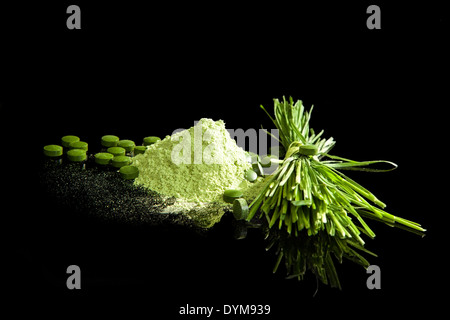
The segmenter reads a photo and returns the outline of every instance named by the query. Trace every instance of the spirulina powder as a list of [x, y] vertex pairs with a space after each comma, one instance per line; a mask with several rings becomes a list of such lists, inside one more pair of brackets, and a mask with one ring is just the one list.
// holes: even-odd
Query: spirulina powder
[[186, 214], [193, 219], [199, 226], [207, 228], [219, 221], [228, 205], [222, 200], [223, 192], [227, 189], [236, 189], [248, 185], [244, 180], [244, 174], [251, 166], [246, 159], [245, 151], [236, 144], [235, 140], [231, 138], [222, 120], [214, 121], [204, 117], [189, 129], [178, 132], [148, 147], [145, 153], [136, 156], [133, 161], [133, 165], [138, 167], [140, 173], [135, 183], [157, 192], [164, 196], [177, 198], [175, 205], [167, 208], [167, 212], [176, 212]]

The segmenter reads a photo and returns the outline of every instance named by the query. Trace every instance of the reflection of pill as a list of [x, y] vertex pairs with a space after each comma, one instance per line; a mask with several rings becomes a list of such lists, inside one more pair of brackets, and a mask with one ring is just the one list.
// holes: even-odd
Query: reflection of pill
[[118, 137], [114, 135], [105, 135], [101, 138], [101, 142], [102, 146], [107, 147], [113, 147], [117, 146], [117, 145], [119, 141], [119, 137]]
[[134, 141], [130, 140], [120, 140], [117, 145], [119, 147], [125, 148], [126, 152], [132, 152], [135, 146], [135, 145]]
[[119, 155], [121, 156], [114, 156], [114, 157], [111, 161], [112, 166], [119, 168], [127, 165], [131, 162], [131, 158], [127, 156]]
[[130, 166], [126, 165], [126, 166], [121, 167], [119, 171], [121, 175], [122, 178], [126, 180], [129, 180], [137, 178], [139, 174], [139, 172], [138, 168], [134, 166]]
[[125, 155], [126, 151], [124, 148], [120, 147], [111, 147], [107, 149], [107, 152], [113, 154], [115, 156], [121, 156]]
[[236, 221], [235, 224], [234, 232], [233, 237], [237, 240], [245, 239], [247, 235], [247, 227], [244, 220], [243, 222], [242, 220], [240, 221]]
[[62, 147], [58, 145], [48, 145], [43, 147], [44, 155], [45, 155], [49, 157], [57, 157], [62, 155], [63, 153], [63, 147]]
[[234, 200], [243, 196], [243, 192], [240, 190], [233, 189], [229, 189], [225, 191], [223, 195], [223, 200], [228, 203], [233, 203]]
[[317, 154], [318, 150], [318, 149], [316, 145], [303, 145], [299, 147], [299, 153], [305, 155], [313, 155]]
[[146, 146], [136, 146], [134, 149], [134, 151], [135, 155], [140, 154], [146, 153], [145, 152], [147, 148]]
[[233, 214], [236, 220], [243, 220], [247, 218], [249, 210], [248, 205], [245, 199], [235, 199], [233, 203]]
[[108, 165], [112, 159], [113, 159], [114, 155], [110, 153], [102, 152], [104, 153], [99, 153], [95, 154], [95, 161], [97, 164], [104, 165]]
[[81, 149], [87, 151], [88, 149], [88, 143], [83, 141], [78, 141], [70, 143], [69, 148], [72, 149]]
[[75, 142], [80, 141], [80, 138], [76, 136], [71, 135], [67, 135], [61, 138], [62, 146], [65, 147], [69, 147], [71, 143]]
[[75, 162], [80, 162], [86, 160], [87, 157], [86, 152], [85, 150], [79, 149], [72, 149], [68, 151], [67, 154], [69, 160]]
[[143, 140], [143, 144], [144, 146], [151, 145], [161, 140], [159, 137], [153, 136], [148, 136], [150, 137], [145, 137]]
[[256, 172], [250, 169], [246, 171], [245, 176], [246, 179], [251, 182], [255, 181], [257, 178], [257, 176]]

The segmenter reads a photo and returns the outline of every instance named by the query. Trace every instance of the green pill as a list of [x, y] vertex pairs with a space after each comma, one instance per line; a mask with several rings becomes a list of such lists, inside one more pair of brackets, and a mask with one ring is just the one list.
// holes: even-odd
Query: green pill
[[147, 148], [146, 146], [135, 146], [134, 151], [135, 155], [140, 154], [146, 153], [144, 152], [148, 149]]
[[233, 203], [235, 199], [241, 198], [243, 196], [243, 192], [240, 190], [233, 189], [229, 189], [225, 191], [223, 195], [223, 200], [228, 203]]
[[260, 176], [264, 175], [264, 172], [262, 167], [260, 163], [261, 162], [256, 162], [252, 164], [253, 170], [257, 175], [262, 175]]
[[70, 144], [74, 142], [80, 141], [80, 138], [77, 136], [71, 135], [67, 135], [61, 138], [62, 146], [65, 147], [70, 147]]
[[246, 160], [250, 165], [252, 162], [252, 156], [247, 152], [246, 151], [245, 158], [246, 156]]
[[104, 135], [101, 139], [101, 145], [105, 147], [113, 147], [117, 146], [119, 141], [119, 137], [118, 137], [114, 135]]
[[104, 165], [108, 165], [110, 162], [114, 157], [114, 155], [110, 153], [102, 152], [104, 153], [99, 153], [95, 154], [95, 161], [97, 164]]
[[138, 168], [134, 166], [130, 166], [126, 165], [126, 166], [121, 167], [119, 171], [121, 175], [122, 178], [126, 180], [129, 180], [137, 178], [139, 174], [139, 172]]
[[135, 147], [135, 145], [134, 141], [130, 140], [120, 140], [117, 145], [119, 147], [125, 148], [126, 152], [132, 152]]
[[254, 171], [250, 169], [246, 171], [245, 176], [245, 177], [248, 181], [253, 182], [257, 179], [257, 173]]
[[260, 159], [259, 155], [251, 152], [249, 152], [251, 159], [251, 164], [252, 164], [256, 163], [260, 161]]
[[153, 136], [148, 136], [150, 137], [145, 137], [143, 140], [143, 144], [144, 146], [151, 145], [161, 140], [159, 137]]
[[235, 199], [233, 203], [233, 214], [236, 220], [245, 220], [247, 217], [249, 212], [249, 208], [246, 200], [244, 199]]
[[315, 155], [318, 153], [318, 149], [316, 145], [303, 145], [299, 147], [299, 151], [298, 152], [303, 155]]
[[69, 148], [72, 149], [81, 149], [87, 151], [88, 149], [88, 143], [83, 141], [78, 141], [70, 143]]
[[126, 152], [126, 150], [124, 148], [120, 147], [111, 147], [107, 149], [107, 152], [113, 154], [115, 156], [124, 156]]
[[45, 156], [52, 157], [57, 157], [62, 155], [63, 153], [63, 147], [62, 147], [58, 145], [47, 145], [43, 147], [44, 154]]
[[266, 155], [261, 159], [260, 163], [263, 168], [265, 167], [267, 168], [271, 166], [272, 164], [272, 159], [275, 160], [276, 160], [279, 158], [274, 155]]
[[121, 167], [129, 165], [131, 161], [131, 158], [127, 156], [121, 155], [119, 156], [114, 156], [112, 160], [111, 161], [112, 166], [117, 168], [121, 168]]
[[75, 162], [79, 162], [83, 161], [87, 159], [86, 151], [81, 149], [72, 149], [67, 152], [67, 156], [70, 161]]

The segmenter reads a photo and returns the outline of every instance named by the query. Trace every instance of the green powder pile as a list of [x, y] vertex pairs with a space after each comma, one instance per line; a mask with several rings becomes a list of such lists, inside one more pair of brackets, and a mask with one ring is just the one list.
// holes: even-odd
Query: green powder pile
[[204, 118], [189, 129], [178, 132], [148, 147], [145, 153], [135, 156], [132, 164], [138, 167], [140, 173], [135, 183], [157, 192], [163, 196], [176, 198], [175, 204], [167, 208], [167, 212], [187, 214], [199, 226], [208, 228], [218, 222], [223, 214], [231, 206], [222, 200], [223, 192], [227, 189], [243, 189], [249, 185], [244, 182], [244, 172], [252, 167], [247, 161], [245, 151], [237, 145], [235, 140], [231, 138], [222, 120], [214, 121], [210, 119]]

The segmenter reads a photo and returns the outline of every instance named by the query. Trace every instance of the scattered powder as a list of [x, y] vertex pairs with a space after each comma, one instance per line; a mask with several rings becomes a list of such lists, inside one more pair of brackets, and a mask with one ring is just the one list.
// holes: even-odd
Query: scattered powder
[[230, 136], [222, 120], [214, 121], [203, 117], [194, 127], [178, 132], [148, 147], [145, 153], [136, 156], [133, 160], [133, 165], [138, 167], [140, 173], [135, 183], [157, 192], [163, 196], [176, 197], [175, 205], [166, 208], [166, 212], [182, 213], [187, 215], [194, 220], [197, 225], [208, 228], [218, 222], [226, 210], [230, 209], [230, 205], [222, 200], [223, 192], [227, 189], [247, 189], [251, 185], [244, 180], [244, 172], [252, 167], [247, 161], [245, 152]]
[[266, 183], [270, 178], [270, 176], [265, 176], [263, 177], [259, 176], [256, 181], [252, 182], [245, 180], [241, 183], [239, 187], [243, 192], [243, 198], [247, 200], [249, 205], [250, 205], [251, 201], [255, 199], [263, 190], [263, 189], [266, 185]]

